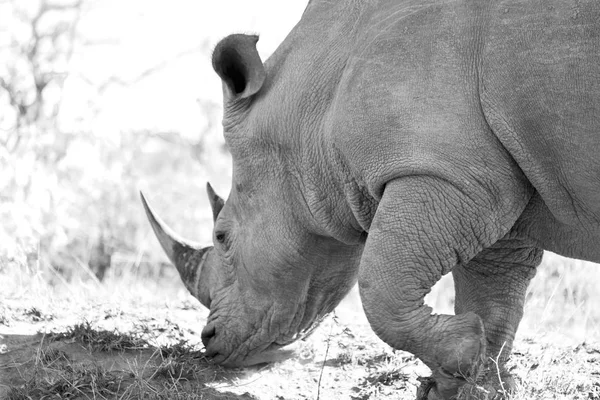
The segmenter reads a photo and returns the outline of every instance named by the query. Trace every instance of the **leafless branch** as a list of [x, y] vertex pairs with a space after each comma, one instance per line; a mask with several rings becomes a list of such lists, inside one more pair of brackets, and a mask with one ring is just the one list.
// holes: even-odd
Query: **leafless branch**
[[[118, 76], [111, 76], [104, 82], [97, 87], [97, 91], [100, 95], [112, 86], [118, 86], [127, 87], [132, 86], [142, 81], [148, 77], [169, 67], [170, 64], [174, 61], [189, 55], [197, 53], [207, 48], [207, 42], [203, 41], [200, 45], [180, 52], [168, 59], [162, 61], [144, 70], [132, 79], [124, 79]], [[84, 81], [91, 83], [91, 81], [85, 77], [81, 76]]]
[[[43, 117], [46, 123], [56, 123], [56, 117], [59, 112], [61, 100], [54, 104], [49, 115], [43, 115], [45, 103], [44, 92], [50, 83], [55, 82], [59, 87], [61, 96], [64, 80], [57, 79], [65, 74], [50, 69], [59, 58], [65, 59], [68, 64], [72, 57], [76, 40], [78, 25], [84, 0], [80, 0], [70, 3], [56, 3], [43, 0], [33, 16], [28, 16], [26, 12], [13, 0], [14, 11], [18, 18], [28, 25], [31, 33], [31, 39], [26, 43], [13, 43], [12, 48], [16, 50], [15, 58], [28, 61], [29, 68], [25, 70], [8, 65], [8, 76], [0, 78], [0, 88], [7, 92], [9, 103], [14, 110], [16, 117], [16, 125], [14, 130], [18, 136], [13, 147], [13, 152], [20, 142], [24, 133], [21, 128], [35, 124]], [[54, 24], [50, 29], [44, 28], [41, 22], [48, 13], [55, 12], [68, 12], [75, 13], [67, 19]], [[42, 53], [40, 49], [43, 41], [50, 41], [54, 47], [51, 52]], [[34, 83], [30, 87], [25, 87], [19, 82], [26, 70], [30, 75], [26, 78]], [[59, 39], [67, 36], [67, 50], [56, 47]]]
[[46, 13], [50, 11], [67, 11], [80, 10], [84, 0], [78, 0], [71, 3], [64, 4], [58, 3], [52, 3], [47, 1], [43, 1], [43, 2], [38, 13], [41, 16]]
[[138, 130], [134, 132], [134, 133], [145, 138], [144, 140], [149, 139], [158, 139], [165, 142], [175, 145], [183, 147], [189, 146], [189, 142], [185, 139], [176, 131], [162, 131], [142, 130]]
[[[74, 52], [77, 34], [77, 29], [81, 19], [82, 13], [82, 8], [83, 0], [78, 0], [75, 4], [75, 8], [76, 14], [72, 22], [69, 26], [68, 33], [68, 46], [66, 54], [67, 64], [71, 61]], [[54, 117], [58, 116], [63, 102], [63, 90], [60, 91], [60, 96], [55, 107], [54, 107], [52, 115]], [[62, 84], [61, 87], [62, 90]]]

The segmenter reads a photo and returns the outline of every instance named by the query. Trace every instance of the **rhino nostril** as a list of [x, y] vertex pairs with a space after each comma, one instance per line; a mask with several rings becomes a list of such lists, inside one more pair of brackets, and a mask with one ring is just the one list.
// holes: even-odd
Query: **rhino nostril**
[[206, 347], [210, 341], [215, 335], [216, 337], [216, 330], [214, 326], [206, 326], [203, 330], [201, 334], [201, 338], [204, 345]]

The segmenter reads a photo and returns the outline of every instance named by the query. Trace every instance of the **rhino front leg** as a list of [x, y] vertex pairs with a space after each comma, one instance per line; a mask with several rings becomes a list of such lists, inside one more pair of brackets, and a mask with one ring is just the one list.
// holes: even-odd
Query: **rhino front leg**
[[471, 391], [474, 398], [482, 388], [490, 392], [495, 392], [499, 395], [514, 390], [514, 382], [504, 366], [511, 353], [514, 337], [523, 314], [523, 309], [527, 287], [541, 261], [543, 251], [519, 240], [506, 238], [479, 253], [476, 257], [466, 264], [457, 266], [453, 271], [456, 293], [455, 313], [459, 314], [473, 312], [482, 318], [485, 330], [487, 343], [487, 352], [484, 364], [485, 368], [476, 386], [465, 387], [465, 391]]
[[482, 319], [475, 312], [465, 312], [455, 316], [431, 314], [431, 309], [424, 304], [424, 297], [438, 280], [456, 265], [466, 262], [506, 234], [521, 212], [527, 200], [527, 193], [512, 189], [513, 197], [496, 198], [492, 193], [507, 193], [471, 187], [468, 192], [442, 179], [424, 176], [398, 178], [387, 184], [372, 223], [360, 266], [359, 287], [364, 309], [372, 328], [380, 338], [393, 347], [413, 353], [431, 368], [433, 383], [430, 398], [452, 399], [470, 376], [477, 376], [486, 354], [486, 338]]

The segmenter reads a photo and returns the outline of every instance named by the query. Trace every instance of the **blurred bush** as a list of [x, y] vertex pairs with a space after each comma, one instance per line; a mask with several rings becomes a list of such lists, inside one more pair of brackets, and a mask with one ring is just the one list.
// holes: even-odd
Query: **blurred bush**
[[[94, 275], [101, 281], [111, 266], [125, 263], [139, 266], [151, 273], [165, 261], [156, 242], [149, 234], [150, 230], [139, 202], [139, 190], [143, 188], [171, 226], [196, 239], [210, 240], [211, 219], [203, 188], [207, 175], [228, 176], [228, 158], [220, 137], [211, 124], [194, 127], [194, 138], [186, 137], [177, 130], [158, 130], [153, 127], [124, 131], [110, 137], [91, 128], [89, 111], [101, 103], [98, 98], [90, 97], [84, 115], [65, 115], [62, 105], [65, 88], [74, 77], [69, 66], [73, 55], [79, 47], [87, 45], [78, 28], [81, 17], [90, 3], [83, 2], [15, 1], [0, 2], [0, 13], [3, 17], [0, 40], [0, 112], [0, 270], [25, 265], [32, 270], [47, 265], [69, 279], [74, 275]], [[218, 120], [218, 107], [212, 102], [199, 102], [198, 113], [204, 113], [206, 120]], [[111, 76], [108, 81], [87, 84], [105, 89], [112, 84], [129, 85], [123, 80]], [[143, 70], [143, 77], [159, 72], [170, 64], [164, 59], [159, 68]], [[207, 140], [215, 151], [206, 152]], [[198, 51], [208, 51], [205, 42]]]

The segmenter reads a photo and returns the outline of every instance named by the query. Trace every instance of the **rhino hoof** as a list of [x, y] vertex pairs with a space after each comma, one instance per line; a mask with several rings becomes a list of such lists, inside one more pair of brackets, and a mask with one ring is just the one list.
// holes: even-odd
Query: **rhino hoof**
[[492, 369], [487, 371], [480, 384], [475, 384], [470, 382], [461, 387], [458, 393], [457, 400], [502, 400], [510, 398], [510, 394], [514, 393], [516, 386], [514, 379], [507, 371], [503, 370], [500, 374], [500, 378], [503, 382], [500, 382], [498, 374], [496, 370]]
[[490, 379], [484, 379], [485, 383], [481, 385], [459, 379], [452, 379], [453, 383], [442, 379], [444, 382], [437, 382], [433, 377], [419, 378], [420, 385], [417, 390], [416, 400], [448, 400], [452, 399], [461, 400], [503, 400], [508, 398], [508, 394], [515, 390], [515, 383], [513, 378], [506, 372], [501, 373], [502, 385], [497, 385], [498, 380], [497, 376]]
[[420, 382], [420, 386], [418, 387], [417, 392], [416, 400], [433, 400], [440, 399], [435, 388], [435, 380], [431, 377], [419, 377], [418, 380]]
[[457, 399], [456, 394], [460, 385], [462, 385], [464, 381], [455, 380], [454, 384], [452, 389], [450, 391], [446, 386], [446, 390], [441, 390], [441, 394], [438, 386], [438, 382], [432, 377], [428, 377], [424, 378], [417, 378], [421, 384], [417, 390], [417, 395], [416, 400], [442, 400]]

